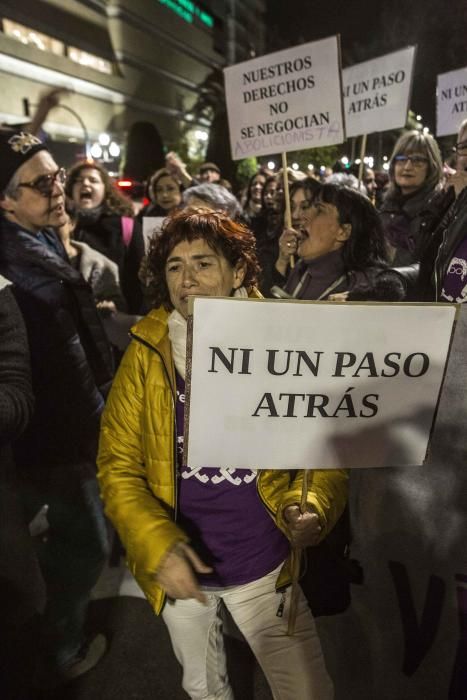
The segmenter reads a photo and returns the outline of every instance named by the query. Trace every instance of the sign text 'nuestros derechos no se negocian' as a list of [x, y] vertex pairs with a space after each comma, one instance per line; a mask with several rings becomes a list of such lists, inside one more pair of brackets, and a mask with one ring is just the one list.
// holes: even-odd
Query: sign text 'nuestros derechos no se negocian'
[[343, 120], [338, 36], [325, 39], [270, 54], [225, 68], [224, 73], [232, 158], [236, 160], [250, 156], [258, 156], [338, 144], [345, 140]]
[[193, 325], [188, 430], [185, 460], [189, 467], [256, 468], [347, 468], [418, 465], [424, 462], [445, 366], [456, 309], [454, 305], [368, 304], [348, 304], [313, 302], [195, 298], [193, 302]]

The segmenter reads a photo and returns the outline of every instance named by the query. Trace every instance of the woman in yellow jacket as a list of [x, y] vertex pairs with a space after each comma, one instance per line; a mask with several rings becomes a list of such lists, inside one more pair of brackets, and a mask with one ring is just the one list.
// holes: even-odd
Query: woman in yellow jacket
[[[332, 684], [326, 670], [314, 620], [304, 598], [300, 597], [294, 637], [287, 636], [290, 541], [299, 547], [319, 543], [334, 526], [346, 503], [347, 474], [343, 471], [314, 471], [310, 477], [306, 513], [299, 513], [302, 472], [210, 469], [191, 469], [182, 465], [187, 306], [189, 295], [221, 296], [253, 294], [258, 270], [252, 233], [223, 214], [190, 208], [169, 217], [159, 238], [152, 240], [148, 264], [156, 307], [132, 329], [132, 340], [120, 366], [104, 412], [98, 461], [99, 476], [106, 512], [121, 536], [131, 570], [157, 614], [162, 613], [177, 657], [183, 668], [183, 687], [192, 699], [234, 699], [227, 675], [219, 610], [225, 604], [254, 652], [277, 700], [327, 700], [333, 697]], [[222, 439], [222, 435], [206, 435], [206, 439]], [[217, 406], [206, 406], [206, 412], [215, 411]]]

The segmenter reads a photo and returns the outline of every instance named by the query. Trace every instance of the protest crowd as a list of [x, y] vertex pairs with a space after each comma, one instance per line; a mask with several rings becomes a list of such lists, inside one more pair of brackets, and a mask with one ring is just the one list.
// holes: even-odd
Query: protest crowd
[[[336, 556], [347, 557], [349, 581], [359, 576], [348, 557], [351, 537], [347, 511], [348, 473], [344, 470], [315, 470], [307, 486], [306, 509], [300, 509], [303, 472], [246, 470], [240, 484], [213, 476], [217, 470], [206, 468], [204, 481], [192, 477], [182, 462], [188, 297], [194, 295], [352, 302], [463, 302], [467, 297], [467, 120], [459, 125], [455, 165], [447, 170], [435, 139], [429, 134], [408, 130], [396, 142], [387, 175], [353, 164], [316, 177], [296, 170], [274, 173], [262, 165], [238, 193], [215, 162], [206, 162], [192, 173], [174, 152], [147, 182], [147, 200], [134, 202], [121, 193], [103, 166], [93, 161], [78, 162], [67, 172], [54, 160], [45, 135], [35, 124], [0, 128], [0, 427], [1, 435], [0, 496], [0, 550], [2, 625], [8, 630], [6, 687], [12, 699], [22, 680], [19, 667], [34, 613], [25, 582], [34, 577], [42, 580], [46, 595], [34, 643], [30, 692], [59, 688], [92, 670], [110, 650], [105, 635], [85, 636], [89, 599], [113, 548], [120, 549], [155, 613], [163, 616], [176, 657], [183, 668], [183, 687], [190, 698], [233, 698], [222, 637], [221, 609], [226, 609], [260, 663], [275, 699], [332, 699], [333, 679], [328, 671], [313, 616], [320, 604], [308, 592], [306, 577], [299, 592], [294, 636], [286, 633], [290, 605], [291, 547], [302, 547], [308, 558], [338, 532], [341, 539]], [[146, 217], [163, 217], [162, 227], [148, 241], [143, 234]], [[330, 604], [340, 613], [348, 604], [346, 588]], [[291, 220], [287, 222], [283, 176], [287, 177]]]

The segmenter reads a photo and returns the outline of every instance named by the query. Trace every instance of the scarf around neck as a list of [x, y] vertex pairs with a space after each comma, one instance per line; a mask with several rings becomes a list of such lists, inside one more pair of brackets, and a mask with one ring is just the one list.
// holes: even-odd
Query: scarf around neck
[[[186, 357], [187, 335], [187, 321], [176, 309], [171, 312], [168, 319], [169, 337], [172, 348], [172, 355], [176, 369], [180, 376], [185, 380], [186, 374]], [[248, 293], [244, 287], [241, 287], [232, 294], [236, 298], [248, 298]]]

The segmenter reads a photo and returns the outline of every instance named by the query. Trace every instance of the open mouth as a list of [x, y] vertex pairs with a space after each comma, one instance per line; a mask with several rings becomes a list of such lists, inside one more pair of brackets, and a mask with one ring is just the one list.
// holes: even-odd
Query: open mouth
[[88, 202], [92, 201], [93, 196], [91, 191], [82, 191], [80, 194], [80, 201]]

